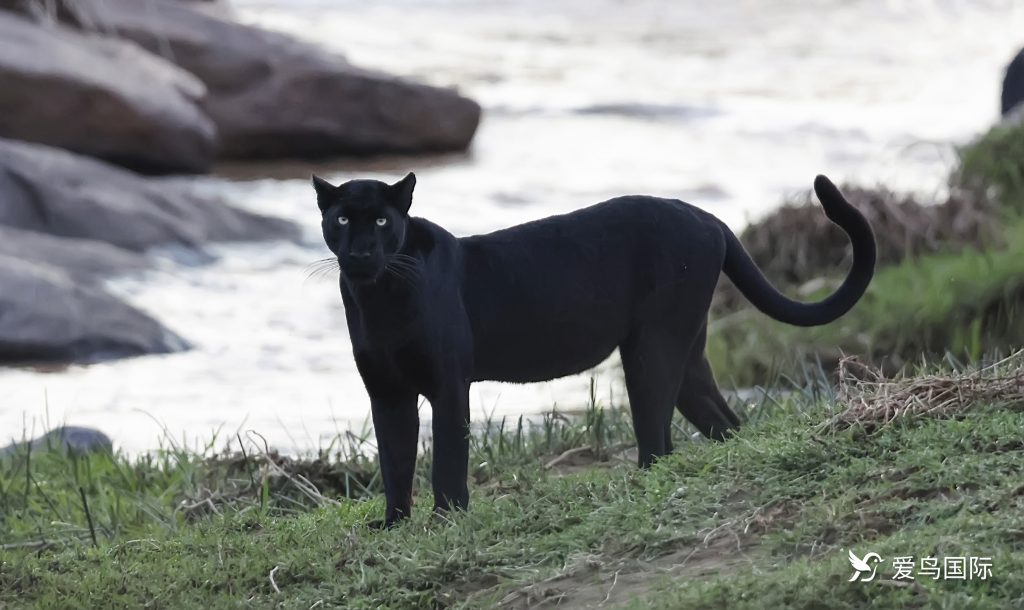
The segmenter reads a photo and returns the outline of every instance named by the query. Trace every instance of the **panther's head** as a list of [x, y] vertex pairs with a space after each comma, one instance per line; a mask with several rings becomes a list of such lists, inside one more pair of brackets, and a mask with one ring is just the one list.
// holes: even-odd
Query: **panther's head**
[[322, 217], [322, 230], [326, 244], [336, 256], [344, 278], [354, 284], [371, 283], [377, 280], [404, 244], [408, 222], [408, 214], [416, 181], [415, 175], [411, 172], [404, 178], [392, 185], [376, 180], [352, 180], [336, 186], [314, 175], [312, 179]]

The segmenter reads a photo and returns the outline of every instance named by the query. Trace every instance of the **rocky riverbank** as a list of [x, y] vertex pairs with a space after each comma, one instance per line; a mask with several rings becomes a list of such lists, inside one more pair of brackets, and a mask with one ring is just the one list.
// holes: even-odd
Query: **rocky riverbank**
[[76, 361], [174, 351], [185, 347], [188, 343], [146, 314], [120, 301], [102, 287], [103, 278], [141, 271], [150, 264], [145, 252], [149, 247], [172, 245], [199, 248], [210, 241], [294, 238], [297, 230], [288, 222], [243, 211], [175, 183], [144, 178], [123, 168], [50, 147], [0, 138], [0, 260], [0, 362]]
[[346, 59], [292, 38], [232, 21], [225, 10], [209, 11], [179, 0], [92, 0], [56, 3], [60, 10], [51, 12], [34, 0], [6, 0], [0, 6], [0, 76], [6, 85], [0, 93], [0, 136], [53, 145], [149, 173], [206, 172], [216, 158], [313, 158], [346, 154], [417, 153], [462, 150], [469, 146], [480, 119], [480, 105], [450, 89], [429, 86], [351, 65]]
[[344, 59], [289, 37], [234, 22], [227, 4], [170, 0], [57, 1], [0, 0], [0, 163], [0, 362], [83, 361], [183, 349], [188, 343], [154, 319], [111, 295], [103, 286], [104, 278], [144, 270], [150, 263], [144, 251], [155, 246], [176, 245], [198, 249], [213, 241], [287, 239], [298, 236], [293, 224], [244, 211], [178, 182], [153, 179], [152, 174], [206, 173], [217, 159], [285, 159], [387, 153], [423, 153], [466, 149], [480, 120], [480, 106], [454, 92], [355, 67]]

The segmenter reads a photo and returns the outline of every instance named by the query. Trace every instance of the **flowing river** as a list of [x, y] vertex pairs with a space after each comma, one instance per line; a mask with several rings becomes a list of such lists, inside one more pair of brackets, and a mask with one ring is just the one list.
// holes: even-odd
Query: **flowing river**
[[[368, 427], [368, 401], [353, 363], [335, 277], [308, 278], [307, 265], [329, 254], [319, 238], [319, 218], [308, 175], [314, 171], [335, 182], [360, 176], [394, 180], [414, 169], [419, 179], [412, 211], [465, 236], [635, 193], [681, 198], [718, 214], [736, 230], [811, 184], [814, 175], [941, 196], [957, 143], [966, 142], [996, 120], [1003, 67], [1024, 42], [1024, 6], [1011, 0], [723, 0], [718, 2], [633, 0], [266, 0], [234, 0], [239, 19], [303, 37], [345, 54], [353, 63], [460, 89], [484, 105], [484, 120], [468, 154], [323, 163], [223, 165], [215, 176], [190, 179], [239, 206], [291, 218], [306, 230], [302, 242], [212, 246], [215, 263], [199, 265], [175, 252], [156, 252], [157, 269], [143, 276], [115, 281], [112, 288], [197, 345], [192, 351], [48, 371], [9, 369], [0, 372], [0, 441], [64, 422], [101, 428], [124, 450], [139, 453], [173, 441], [201, 447], [218, 432], [218, 448], [241, 430], [255, 430], [284, 451], [309, 451], [344, 429]], [[591, 373], [537, 385], [475, 384], [471, 396], [474, 414], [512, 415], [585, 405]], [[600, 397], [622, 393], [608, 365], [594, 373]]]

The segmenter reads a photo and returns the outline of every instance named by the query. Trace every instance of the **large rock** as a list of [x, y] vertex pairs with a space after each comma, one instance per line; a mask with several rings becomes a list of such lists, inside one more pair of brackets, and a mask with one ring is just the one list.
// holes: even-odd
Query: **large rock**
[[1004, 116], [1009, 114], [1013, 109], [1018, 107], [1024, 100], [1024, 49], [1022, 49], [1007, 67], [1002, 86], [1001, 103], [1001, 111]]
[[62, 271], [78, 282], [95, 283], [107, 277], [142, 271], [148, 267], [148, 258], [136, 252], [132, 252], [104, 243], [91, 240], [59, 237], [0, 225], [0, 256], [4, 256], [45, 263]]
[[77, 281], [58, 267], [30, 261], [31, 252], [18, 257], [0, 255], [0, 361], [13, 362], [56, 361], [92, 361], [110, 358], [176, 351], [186, 347], [185, 342], [147, 315], [111, 295], [99, 287]]
[[173, 181], [148, 179], [99, 161], [44, 146], [0, 139], [0, 225], [59, 236], [96, 240], [134, 251], [141, 251], [154, 246], [176, 244], [199, 246], [213, 240], [258, 240], [296, 236], [296, 228], [289, 222], [235, 209], [214, 198], [203, 196]]
[[[28, 17], [37, 21], [60, 22], [77, 27], [95, 31], [99, 29], [99, 24], [93, 22], [91, 16], [93, 12], [87, 8], [83, 9], [85, 0], [0, 0], [0, 11], [14, 12]], [[230, 17], [235, 14], [229, 0], [174, 0], [186, 3], [198, 10], [224, 17]]]
[[166, 57], [200, 78], [210, 90], [206, 108], [220, 131], [222, 156], [238, 158], [310, 157], [331, 155], [394, 152], [409, 153], [466, 149], [480, 120], [480, 105], [448, 89], [433, 87], [350, 66], [345, 60], [286, 36], [250, 27], [190, 7], [188, 3], [160, 0], [91, 0], [83, 4], [105, 31], [112, 31]]
[[13, 12], [30, 18], [36, 21], [61, 21], [81, 27], [89, 25], [82, 23], [74, 0], [0, 0], [0, 11]]
[[[200, 106], [206, 87], [192, 75], [131, 43], [90, 35], [54, 24], [38, 23], [9, 12], [0, 13], [0, 136], [46, 144], [93, 156], [142, 171], [158, 173], [199, 172], [209, 169], [216, 145], [216, 127]], [[149, 3], [140, 2], [140, 9]]]

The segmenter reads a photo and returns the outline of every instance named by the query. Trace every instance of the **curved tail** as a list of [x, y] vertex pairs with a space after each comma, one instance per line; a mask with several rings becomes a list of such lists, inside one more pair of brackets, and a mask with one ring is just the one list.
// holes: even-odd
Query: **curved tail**
[[763, 275], [732, 231], [722, 225], [727, 243], [723, 270], [744, 296], [759, 310], [775, 320], [797, 326], [816, 326], [830, 323], [848, 312], [863, 295], [873, 275], [876, 258], [876, 246], [873, 232], [865, 217], [846, 200], [836, 186], [824, 176], [820, 175], [815, 178], [814, 188], [827, 217], [847, 233], [853, 247], [853, 264], [844, 281], [833, 294], [821, 301], [813, 303], [803, 303], [789, 299], [778, 291]]

